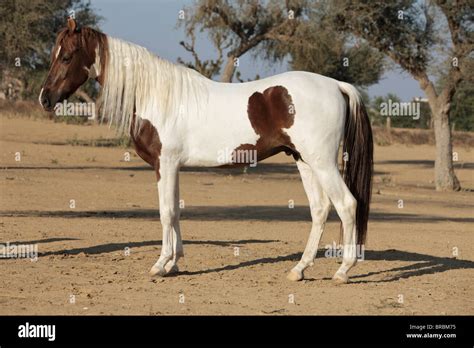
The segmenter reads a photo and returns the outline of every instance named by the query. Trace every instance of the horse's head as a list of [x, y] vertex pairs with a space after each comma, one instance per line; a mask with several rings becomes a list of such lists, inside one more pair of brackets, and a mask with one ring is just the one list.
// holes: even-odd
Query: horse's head
[[68, 18], [67, 27], [59, 32], [57, 36], [55, 45], [51, 53], [51, 63], [49, 72], [44, 82], [39, 96], [39, 100], [44, 109], [48, 111], [52, 111], [57, 103], [59, 103], [66, 99], [76, 91], [80, 86], [86, 82], [89, 77], [98, 78], [100, 71], [100, 52], [106, 51], [99, 45], [106, 39], [103, 39], [104, 35], [90, 28], [79, 28], [74, 18]]

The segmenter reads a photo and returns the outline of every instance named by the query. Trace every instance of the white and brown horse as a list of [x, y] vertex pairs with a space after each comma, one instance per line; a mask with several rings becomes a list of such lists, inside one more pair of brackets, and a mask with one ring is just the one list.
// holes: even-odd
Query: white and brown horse
[[[312, 227], [307, 245], [300, 261], [288, 274], [290, 280], [302, 280], [304, 268], [312, 265], [332, 202], [342, 222], [344, 251], [342, 264], [335, 274], [333, 279], [347, 283], [349, 269], [356, 264], [356, 248], [364, 243], [369, 212], [373, 166], [373, 144], [370, 123], [359, 93], [352, 85], [313, 73], [303, 72], [289, 72], [252, 82], [232, 84], [215, 82], [206, 78], [195, 71], [163, 60], [142, 47], [107, 36], [90, 28], [78, 28], [74, 19], [68, 19], [68, 27], [59, 33], [53, 50], [50, 70], [39, 96], [40, 103], [48, 111], [71, 95], [89, 78], [95, 78], [102, 87], [101, 117], [106, 118], [120, 130], [129, 132], [139, 156], [153, 167], [156, 172], [163, 237], [161, 255], [149, 272], [153, 275], [166, 275], [177, 271], [177, 261], [183, 254], [179, 220], [180, 215], [178, 174], [181, 166], [215, 167], [244, 164], [253, 156], [243, 156], [247, 160], [241, 161], [238, 155], [253, 152], [259, 161], [280, 152], [294, 156], [311, 207]], [[343, 177], [339, 172], [337, 162], [341, 139], [346, 157]], [[221, 156], [226, 151], [230, 156]]]

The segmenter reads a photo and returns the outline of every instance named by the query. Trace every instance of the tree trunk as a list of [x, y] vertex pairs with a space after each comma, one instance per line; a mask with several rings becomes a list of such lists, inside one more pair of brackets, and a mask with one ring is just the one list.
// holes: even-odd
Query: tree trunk
[[454, 91], [445, 90], [437, 94], [433, 84], [426, 75], [417, 77], [418, 82], [419, 80], [420, 86], [427, 96], [431, 112], [431, 118], [435, 136], [436, 155], [435, 162], [435, 186], [437, 191], [458, 191], [461, 189], [459, 181], [454, 172], [451, 133], [449, 118], [451, 103]]
[[433, 119], [436, 144], [435, 175], [435, 180], [436, 190], [441, 191], [458, 191], [461, 189], [459, 181], [454, 172], [451, 133], [449, 122], [449, 104], [442, 105], [438, 105], [431, 108]]
[[232, 55], [230, 56], [229, 56], [220, 80], [222, 82], [232, 82], [233, 75], [235, 70], [235, 67], [234, 62], [236, 57]]

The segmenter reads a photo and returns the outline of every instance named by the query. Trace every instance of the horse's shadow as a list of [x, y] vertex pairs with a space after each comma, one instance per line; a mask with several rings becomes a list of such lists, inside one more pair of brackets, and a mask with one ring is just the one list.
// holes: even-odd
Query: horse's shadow
[[[383, 269], [358, 275], [356, 267], [351, 277], [351, 283], [377, 283], [392, 282], [397, 280], [426, 275], [440, 273], [451, 270], [464, 269], [474, 269], [474, 261], [443, 257], [392, 249], [386, 250], [365, 250], [364, 257], [365, 262], [387, 261], [392, 262], [401, 261], [410, 263], [409, 265]], [[122, 251], [127, 247], [132, 249], [150, 246], [158, 246], [162, 243], [158, 241], [144, 241], [140, 242], [114, 243], [102, 244], [88, 247], [68, 248], [38, 253], [39, 258], [54, 255], [77, 255], [81, 253], [88, 255], [103, 254], [118, 251]], [[299, 252], [281, 256], [256, 258], [224, 266], [193, 271], [181, 271], [174, 276], [192, 276], [230, 271], [257, 265], [272, 264], [288, 261], [297, 262], [303, 254]], [[232, 247], [242, 245], [282, 243], [280, 240], [269, 240], [252, 239], [248, 240], [233, 240], [223, 241], [201, 240], [184, 240], [183, 245], [210, 245], [218, 247]], [[52, 238], [33, 242], [40, 243], [45, 243], [63, 240], [76, 240], [67, 238]], [[318, 258], [324, 257], [326, 249], [319, 249], [315, 264], [317, 265]], [[373, 276], [382, 276], [387, 275], [381, 279], [369, 279]], [[320, 279], [307, 279], [311, 281], [330, 279], [328, 278]], [[31, 242], [16, 242], [28, 245]]]
[[[463, 269], [474, 269], [474, 262], [467, 260], [460, 260], [452, 258], [435, 256], [399, 250], [390, 249], [388, 250], [371, 250], [365, 251], [364, 256], [365, 261], [397, 261], [414, 262], [409, 265], [401, 267], [397, 267], [361, 274], [356, 274], [351, 276], [351, 283], [378, 283], [391, 282], [403, 279], [419, 276], [440, 273], [450, 270]], [[221, 267], [195, 271], [182, 271], [177, 275], [195, 275], [219, 272], [228, 271], [259, 264], [268, 264], [289, 261], [299, 261], [303, 253], [294, 253], [285, 256], [269, 257], [255, 259]], [[366, 278], [376, 275], [390, 274], [395, 272], [395, 274], [387, 276], [382, 279], [372, 280]], [[325, 249], [319, 249], [317, 258], [314, 263], [317, 265], [317, 259], [323, 257]], [[319, 280], [327, 280], [331, 278], [323, 278]], [[307, 280], [314, 281], [319, 279], [308, 279]]]
[[[393, 249], [379, 250], [374, 251], [368, 250], [365, 251], [365, 261], [399, 261], [412, 262], [409, 265], [360, 274], [351, 276], [351, 283], [378, 283], [391, 282], [408, 278], [445, 272], [450, 270], [465, 269], [474, 269], [474, 262], [469, 260], [465, 260], [448, 257], [442, 257]], [[386, 274], [385, 278], [376, 280], [364, 279], [376, 275], [383, 275]]]
[[[117, 251], [124, 251], [126, 247], [132, 249], [149, 246], [157, 246], [161, 245], [161, 241], [152, 240], [152, 241], [117, 243], [102, 244], [89, 247], [84, 247], [42, 252], [37, 253], [39, 257], [44, 257], [54, 255], [77, 255], [83, 253], [87, 255], [92, 255], [109, 253]], [[277, 240], [261, 240], [254, 239], [250, 240], [215, 241], [209, 240], [184, 240], [183, 245], [212, 245], [222, 247], [233, 247], [246, 244], [269, 243], [280, 242]], [[29, 242], [21, 242], [21, 244], [32, 244]]]

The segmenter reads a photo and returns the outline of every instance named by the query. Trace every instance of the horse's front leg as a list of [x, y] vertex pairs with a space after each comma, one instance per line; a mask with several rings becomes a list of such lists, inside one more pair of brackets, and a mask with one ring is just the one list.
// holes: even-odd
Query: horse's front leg
[[183, 255], [183, 251], [179, 226], [179, 162], [170, 156], [161, 156], [158, 175], [158, 189], [160, 209], [160, 217], [163, 233], [161, 254], [158, 260], [153, 266], [150, 271], [150, 275], [156, 275], [163, 276], [172, 273], [177, 272], [177, 262], [179, 257]]

